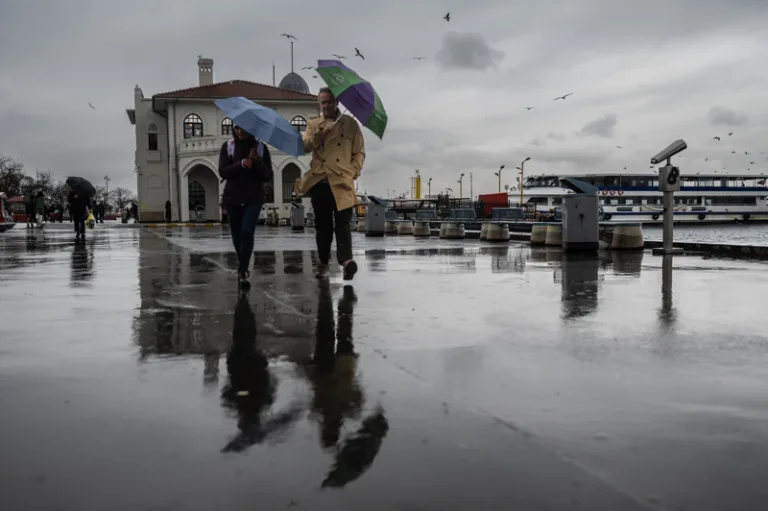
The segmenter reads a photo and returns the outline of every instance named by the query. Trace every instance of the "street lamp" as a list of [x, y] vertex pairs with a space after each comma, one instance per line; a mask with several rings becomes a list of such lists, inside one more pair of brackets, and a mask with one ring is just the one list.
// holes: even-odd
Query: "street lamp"
[[432, 179], [431, 176], [428, 180], [428, 195], [430, 199], [431, 197], [431, 185]]
[[459, 200], [462, 200], [463, 198], [463, 178], [465, 174], [463, 173], [461, 173], [460, 177], [458, 181], [458, 182], [460, 186], [460, 193]]
[[500, 194], [501, 190], [501, 176], [502, 172], [501, 172], [505, 167], [505, 165], [501, 165], [498, 172], [494, 173], [498, 178], [498, 191]]
[[524, 163], [530, 160], [532, 158], [528, 157], [521, 162], [521, 166], [516, 168], [520, 170], [520, 205], [522, 208], [523, 204], [523, 192], [524, 186], [523, 188], [524, 178]]

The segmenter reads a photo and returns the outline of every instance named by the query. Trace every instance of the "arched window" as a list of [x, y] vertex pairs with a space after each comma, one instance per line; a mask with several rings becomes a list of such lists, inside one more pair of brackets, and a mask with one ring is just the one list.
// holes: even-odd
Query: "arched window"
[[203, 137], [203, 123], [201, 119], [198, 115], [194, 114], [190, 114], [185, 118], [184, 123], [184, 138], [186, 139], [194, 137]]
[[307, 127], [307, 123], [306, 119], [301, 116], [296, 116], [291, 120], [291, 124], [295, 127], [296, 127], [299, 132], [303, 132], [305, 131]]
[[221, 124], [221, 134], [224, 135], [230, 135], [232, 134], [233, 124], [231, 119], [229, 118], [224, 118]]
[[205, 207], [206, 197], [205, 190], [201, 184], [197, 181], [190, 181], [188, 188], [188, 201], [189, 209], [192, 210], [197, 206]]

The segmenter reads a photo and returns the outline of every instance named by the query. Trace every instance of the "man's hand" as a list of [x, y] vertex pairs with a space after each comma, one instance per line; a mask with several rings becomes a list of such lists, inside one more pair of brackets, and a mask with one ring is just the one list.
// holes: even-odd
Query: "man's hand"
[[245, 168], [251, 169], [253, 166], [253, 160], [250, 158], [245, 158], [241, 161], [241, 165]]
[[251, 148], [249, 152], [249, 159], [254, 160], [254, 161], [259, 159], [258, 151], [257, 148]]
[[299, 178], [297, 178], [294, 185], [294, 192], [296, 195], [298, 197], [302, 195], [303, 195], [300, 191], [300, 185], [301, 179]]

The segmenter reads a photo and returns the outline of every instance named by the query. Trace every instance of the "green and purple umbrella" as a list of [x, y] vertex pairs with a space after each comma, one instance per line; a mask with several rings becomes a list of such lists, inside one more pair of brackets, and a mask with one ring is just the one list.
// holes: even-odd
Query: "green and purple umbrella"
[[341, 62], [337, 60], [319, 60], [316, 70], [340, 103], [366, 127], [381, 139], [386, 128], [388, 118], [380, 98], [373, 88], [371, 84]]

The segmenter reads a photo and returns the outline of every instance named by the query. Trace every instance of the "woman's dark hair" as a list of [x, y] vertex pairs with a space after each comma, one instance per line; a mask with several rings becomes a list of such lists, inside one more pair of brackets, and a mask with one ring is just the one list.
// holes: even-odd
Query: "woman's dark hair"
[[[255, 137], [240, 127], [236, 125], [233, 125], [232, 134], [235, 141], [241, 140], [255, 143]], [[246, 135], [245, 139], [240, 139], [237, 137], [236, 130], [238, 128], [240, 128]]]

